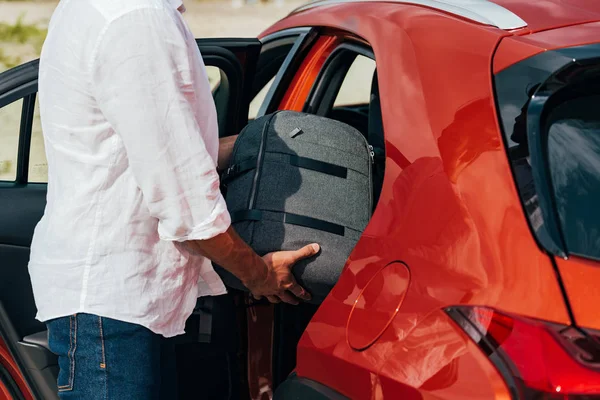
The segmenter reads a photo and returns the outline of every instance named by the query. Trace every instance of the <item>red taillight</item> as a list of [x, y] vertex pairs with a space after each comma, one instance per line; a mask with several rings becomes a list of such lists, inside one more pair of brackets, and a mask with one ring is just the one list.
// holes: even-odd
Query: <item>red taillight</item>
[[575, 399], [579, 400], [592, 399], [600, 399], [600, 353], [598, 344], [594, 339], [576, 328], [546, 323], [536, 320], [510, 316], [488, 308], [478, 307], [451, 307], [446, 310], [449, 316], [475, 341], [491, 360], [505, 379], [514, 397], [518, 399]]

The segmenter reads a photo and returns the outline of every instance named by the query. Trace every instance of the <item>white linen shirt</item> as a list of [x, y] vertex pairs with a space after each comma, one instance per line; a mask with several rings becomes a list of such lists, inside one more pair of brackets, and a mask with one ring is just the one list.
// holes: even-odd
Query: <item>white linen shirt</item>
[[223, 294], [227, 290], [207, 259], [186, 253], [175, 242], [208, 239], [226, 231], [230, 224], [230, 217], [220, 190], [216, 165], [219, 144], [216, 112], [205, 68], [194, 38], [182, 17], [183, 4], [176, 0], [61, 0], [50, 22], [47, 38], [41, 54], [39, 76], [39, 101], [48, 165], [48, 192], [45, 213], [35, 230], [29, 267], [39, 320], [44, 321], [77, 313], [89, 313], [141, 325], [167, 337], [183, 333], [186, 320], [192, 312], [198, 296]]

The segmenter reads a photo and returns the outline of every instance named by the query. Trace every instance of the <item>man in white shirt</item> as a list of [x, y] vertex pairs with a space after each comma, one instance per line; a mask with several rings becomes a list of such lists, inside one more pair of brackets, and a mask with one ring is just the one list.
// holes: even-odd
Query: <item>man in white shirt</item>
[[216, 113], [204, 65], [193, 37], [181, 15], [182, 0], [61, 0], [52, 18], [40, 60], [39, 91], [42, 123], [49, 169], [47, 207], [34, 235], [29, 268], [40, 320], [48, 322], [50, 347], [59, 357], [59, 395], [64, 398], [152, 399], [158, 394], [160, 336], [170, 337], [183, 333], [185, 321], [192, 312], [198, 296], [225, 294], [226, 288], [211, 266], [211, 260], [235, 274], [256, 297], [266, 296], [272, 302], [284, 301], [295, 304], [310, 297], [295, 281], [289, 270], [297, 260], [317, 254], [317, 244], [292, 252], [277, 252], [260, 258], [234, 233], [219, 184], [216, 166], [219, 157], [227, 159], [227, 149], [219, 151]]

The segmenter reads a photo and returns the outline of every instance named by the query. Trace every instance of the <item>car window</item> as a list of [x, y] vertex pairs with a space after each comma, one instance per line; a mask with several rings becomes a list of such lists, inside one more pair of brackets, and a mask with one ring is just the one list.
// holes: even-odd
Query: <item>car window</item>
[[251, 100], [249, 107], [248, 120], [256, 119], [262, 108], [267, 106], [266, 102], [271, 103], [273, 93], [271, 90], [278, 74], [283, 67], [284, 70], [288, 66], [286, 62], [295, 43], [300, 39], [300, 35], [295, 33], [281, 36], [276, 33], [277, 38], [264, 38], [260, 55], [256, 67], [256, 71], [252, 87]]
[[221, 80], [221, 74], [222, 72], [220, 68], [213, 66], [208, 65], [207, 67], [206, 65], [207, 74], [211, 91], [212, 92], [214, 93], [216, 89], [220, 86]]
[[43, 137], [40, 117], [39, 98], [37, 98], [34, 110], [30, 148], [28, 183], [48, 183], [48, 168]]
[[600, 95], [593, 95], [567, 101], [552, 109], [547, 119], [548, 133], [548, 161], [556, 205], [567, 249], [569, 253], [600, 259], [600, 187], [600, 115], [598, 115], [598, 104], [600, 104]]
[[22, 109], [24, 100], [20, 99], [1, 108], [0, 109], [0, 181], [15, 181], [17, 176], [17, 161]]
[[[304, 111], [326, 117], [346, 123], [361, 132], [365, 137], [372, 136], [374, 132], [370, 132], [369, 124], [372, 123], [370, 128], [375, 128], [376, 117], [378, 113], [371, 113], [370, 109], [373, 104], [372, 100], [375, 93], [374, 79], [376, 71], [376, 64], [370, 50], [366, 47], [359, 50], [343, 43], [339, 48], [335, 50], [327, 60], [319, 73], [319, 77], [313, 85], [313, 90], [304, 107]], [[378, 128], [377, 136], [383, 138], [383, 130]], [[378, 139], [373, 141], [373, 145], [384, 141]]]
[[275, 79], [274, 75], [269, 81], [258, 93], [250, 103], [249, 112], [249, 121], [256, 118], [261, 106], [265, 100], [267, 94], [273, 83]]
[[334, 107], [340, 107], [344, 106], [369, 104], [371, 94], [372, 78], [375, 71], [376, 65], [374, 60], [362, 55], [358, 55], [348, 70], [335, 100]]

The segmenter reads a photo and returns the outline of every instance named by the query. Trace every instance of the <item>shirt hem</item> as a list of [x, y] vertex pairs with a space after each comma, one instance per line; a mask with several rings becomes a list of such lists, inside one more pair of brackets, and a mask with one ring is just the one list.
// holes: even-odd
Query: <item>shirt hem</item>
[[[35, 318], [39, 321], [43, 323], [59, 318], [67, 317], [73, 315], [81, 313], [95, 315], [100, 317], [113, 319], [119, 321], [137, 325], [144, 327], [156, 334], [160, 335], [166, 338], [174, 337], [185, 334], [185, 330], [182, 328], [178, 329], [166, 330], [154, 329], [147, 324], [141, 323], [140, 321], [128, 320], [121, 316], [103, 312], [97, 312], [93, 310], [79, 309], [75, 309], [69, 312], [51, 313], [46, 316], [38, 312]], [[185, 320], [182, 325], [185, 326]]]
[[[145, 324], [139, 321], [123, 318], [123, 316], [110, 313], [92, 310], [84, 308], [77, 308], [69, 311], [45, 314], [38, 312], [35, 319], [43, 323], [59, 318], [66, 317], [80, 313], [96, 315], [104, 318], [108, 318], [145, 327], [154, 333], [167, 338], [173, 337], [185, 334], [185, 323], [189, 317], [189, 316], [183, 321], [181, 328], [170, 329], [166, 330], [152, 328], [149, 324]], [[197, 298], [223, 295], [228, 293], [227, 289], [224, 285], [217, 288], [218, 284], [209, 284], [208, 286], [211, 291], [211, 293], [198, 294]]]

